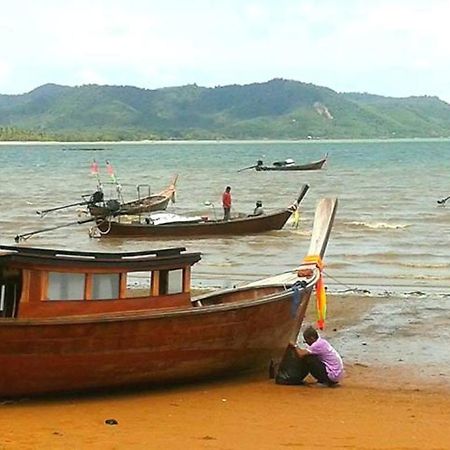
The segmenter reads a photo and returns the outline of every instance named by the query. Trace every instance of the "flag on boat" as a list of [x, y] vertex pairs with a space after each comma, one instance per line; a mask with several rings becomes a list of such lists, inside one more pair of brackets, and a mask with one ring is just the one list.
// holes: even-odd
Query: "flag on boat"
[[92, 175], [98, 176], [99, 174], [99, 168], [98, 164], [95, 159], [94, 159], [92, 163], [90, 168], [91, 174]]
[[113, 168], [110, 162], [108, 161], [106, 161], [107, 172], [108, 174], [111, 178], [114, 183], [117, 183], [117, 179]]

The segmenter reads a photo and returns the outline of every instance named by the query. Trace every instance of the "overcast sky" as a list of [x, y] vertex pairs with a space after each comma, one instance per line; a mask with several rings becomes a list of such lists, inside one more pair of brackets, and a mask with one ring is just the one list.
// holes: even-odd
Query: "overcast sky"
[[413, 95], [435, 95], [450, 103], [450, 0], [137, 0], [16, 0], [3, 2], [0, 14], [0, 94], [21, 94], [46, 83], [54, 83], [72, 86], [90, 83], [134, 86], [151, 89], [195, 83], [206, 87], [267, 81], [273, 78], [286, 78], [328, 87], [340, 92], [364, 92], [397, 97]]

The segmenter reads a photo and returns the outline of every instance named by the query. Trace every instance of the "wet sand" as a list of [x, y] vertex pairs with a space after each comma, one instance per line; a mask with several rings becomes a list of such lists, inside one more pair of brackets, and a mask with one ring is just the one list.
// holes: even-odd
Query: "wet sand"
[[[0, 406], [0, 449], [18, 448], [23, 449], [58, 448], [83, 449], [273, 449], [277, 448], [334, 449], [450, 449], [450, 388], [445, 378], [433, 383], [414, 366], [390, 366], [384, 363], [363, 364], [354, 359], [348, 359], [344, 353], [347, 376], [339, 388], [322, 388], [311, 380], [304, 386], [278, 386], [264, 374], [251, 375], [166, 389], [119, 392], [3, 402]], [[343, 331], [383, 299], [351, 297], [331, 297], [329, 301], [329, 320], [326, 334], [333, 340], [333, 335]], [[115, 419], [118, 423], [110, 426], [104, 422], [108, 419]]]

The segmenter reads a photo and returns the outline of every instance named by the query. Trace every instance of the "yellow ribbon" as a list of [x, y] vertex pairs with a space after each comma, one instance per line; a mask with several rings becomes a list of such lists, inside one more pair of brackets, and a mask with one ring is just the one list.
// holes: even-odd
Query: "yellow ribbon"
[[320, 330], [324, 329], [327, 310], [327, 304], [326, 293], [323, 278], [323, 269], [324, 265], [320, 255], [310, 255], [305, 257], [304, 263], [315, 264], [319, 270], [320, 274], [318, 279], [315, 285], [316, 299], [317, 326]]
[[298, 206], [294, 212], [293, 217], [292, 227], [297, 229], [299, 225], [300, 217], [300, 211]]

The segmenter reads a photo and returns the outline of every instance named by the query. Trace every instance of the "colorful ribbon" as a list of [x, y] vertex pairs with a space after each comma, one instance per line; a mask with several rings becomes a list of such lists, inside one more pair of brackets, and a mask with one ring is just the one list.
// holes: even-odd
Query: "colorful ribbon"
[[318, 279], [315, 285], [316, 299], [317, 326], [320, 330], [324, 329], [327, 310], [327, 303], [325, 287], [323, 277], [323, 269], [324, 265], [320, 255], [310, 255], [305, 257], [304, 262], [305, 263], [315, 264], [319, 270], [320, 274]]

